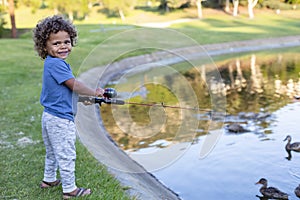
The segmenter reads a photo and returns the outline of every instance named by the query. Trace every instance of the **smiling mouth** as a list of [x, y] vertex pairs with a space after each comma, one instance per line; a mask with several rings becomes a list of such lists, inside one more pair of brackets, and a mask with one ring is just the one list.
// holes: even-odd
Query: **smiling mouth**
[[65, 55], [69, 54], [69, 51], [66, 51], [62, 52], [58, 52], [59, 55]]

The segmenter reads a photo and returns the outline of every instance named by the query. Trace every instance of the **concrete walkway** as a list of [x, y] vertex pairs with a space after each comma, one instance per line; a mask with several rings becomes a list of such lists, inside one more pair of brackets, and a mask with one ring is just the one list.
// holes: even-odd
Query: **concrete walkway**
[[[160, 199], [165, 200], [181, 199], [178, 195], [160, 182], [153, 175], [149, 173], [140, 165], [134, 161], [121, 150], [116, 145], [107, 132], [102, 123], [99, 105], [83, 106], [80, 102], [78, 105], [78, 113], [76, 117], [76, 123], [79, 136], [81, 141], [100, 163], [106, 165], [110, 173], [114, 175], [125, 187], [130, 187], [129, 194], [143, 200], [156, 200]], [[286, 47], [300, 46], [300, 35], [298, 36], [293, 36], [277, 38], [262, 39], [236, 42], [231, 42], [219, 44], [206, 45], [202, 46], [207, 54], [212, 56], [231, 53], [243, 52]], [[97, 75], [101, 74], [101, 85], [108, 83], [113, 77], [118, 76], [131, 68], [149, 63], [165, 61], [164, 52], [158, 52], [152, 54], [139, 56], [125, 59], [113, 64], [109, 67], [109, 71], [104, 71], [104, 67], [100, 67], [94, 68], [80, 75], [79, 79], [94, 88], [99, 82]], [[181, 55], [185, 55], [191, 59], [203, 56], [203, 51], [199, 53], [199, 47], [189, 47], [175, 50]], [[167, 64], [174, 64], [181, 61], [177, 59], [168, 58]]]

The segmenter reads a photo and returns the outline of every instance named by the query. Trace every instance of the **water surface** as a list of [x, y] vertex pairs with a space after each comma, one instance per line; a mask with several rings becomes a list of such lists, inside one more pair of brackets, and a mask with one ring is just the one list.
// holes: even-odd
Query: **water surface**
[[193, 199], [224, 200], [241, 199], [245, 200], [258, 199], [254, 196], [259, 193], [260, 186], [254, 184], [262, 177], [268, 178], [269, 185], [277, 187], [291, 195], [291, 199], [297, 199], [294, 193], [294, 189], [300, 184], [300, 154], [294, 153], [292, 158], [289, 162], [286, 158], [287, 154], [284, 149], [285, 145], [283, 141], [287, 134], [300, 141], [300, 125], [299, 121], [300, 103], [298, 102], [287, 105], [273, 113], [276, 118], [275, 122], [269, 127], [272, 131], [272, 134], [264, 135], [252, 132], [241, 134], [234, 134], [224, 133], [213, 150], [207, 157], [200, 159], [199, 153], [201, 148], [201, 143], [206, 137], [200, 135], [198, 144], [192, 145], [186, 153], [178, 160], [170, 166], [153, 173], [156, 177], [180, 195], [184, 199]]
[[[162, 182], [186, 200], [206, 199], [211, 200], [234, 200], [239, 199], [243, 200], [258, 199], [260, 185], [254, 185], [262, 177], [266, 178], [271, 186], [277, 187], [290, 195], [290, 199], [297, 199], [293, 191], [300, 183], [300, 153], [293, 153], [292, 160], [287, 160], [284, 139], [288, 134], [292, 136], [293, 141], [300, 141], [300, 125], [299, 121], [300, 103], [293, 100], [294, 96], [300, 96], [300, 59], [299, 48], [292, 48], [273, 51], [234, 55], [219, 57], [214, 59], [222, 79], [216, 79], [207, 64], [199, 65], [196, 70], [188, 68], [184, 72], [185, 66], [181, 64], [172, 66], [172, 70], [181, 72], [167, 75], [159, 81], [150, 72], [145, 72], [134, 77], [134, 96], [132, 91], [120, 90], [121, 95], [131, 94], [128, 101], [138, 101], [158, 104], [162, 102], [166, 104], [192, 107], [191, 103], [184, 96], [189, 96], [188, 92], [182, 89], [182, 76], [191, 86], [198, 101], [198, 106], [204, 110], [192, 111], [187, 114], [177, 109], [167, 109], [162, 106], [152, 106], [147, 107], [132, 105], [126, 107], [112, 106], [113, 110], [119, 110], [119, 113], [124, 113], [125, 109], [129, 110], [127, 115], [118, 114], [117, 122], [112, 122], [113, 116], [106, 108], [102, 108], [101, 112], [105, 126], [111, 134], [116, 143], [130, 156], [135, 159], [158, 178]], [[214, 147], [205, 157], [201, 157], [200, 153], [208, 136], [218, 134]], [[218, 113], [218, 103], [226, 99], [225, 109], [227, 114], [220, 112], [220, 119], [214, 116], [215, 126], [212, 127], [212, 113]], [[237, 124], [248, 130], [243, 133], [235, 133], [228, 131], [227, 127], [233, 124]], [[189, 126], [180, 122], [188, 121], [192, 118], [198, 122], [196, 128], [193, 123], [189, 131]], [[158, 121], [163, 121], [164, 125], [156, 124], [149, 126], [152, 122], [154, 117]], [[184, 97], [178, 97], [172, 90], [180, 90]], [[211, 95], [217, 96], [217, 101], [212, 102]], [[152, 164], [163, 164], [159, 167], [146, 166]], [[157, 84], [157, 81], [167, 83], [163, 85]], [[176, 155], [169, 154], [176, 151]], [[146, 156], [152, 154], [152, 158]]]

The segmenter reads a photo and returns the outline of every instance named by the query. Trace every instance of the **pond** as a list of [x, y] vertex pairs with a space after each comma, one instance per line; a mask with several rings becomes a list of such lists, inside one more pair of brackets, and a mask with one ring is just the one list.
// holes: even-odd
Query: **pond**
[[[114, 140], [128, 155], [141, 164], [162, 182], [178, 194], [183, 199], [193, 200], [198, 199], [221, 200], [244, 199], [258, 199], [260, 186], [254, 184], [262, 177], [266, 178], [271, 186], [277, 187], [290, 195], [290, 199], [297, 199], [293, 191], [300, 183], [300, 153], [292, 152], [292, 157], [288, 160], [284, 140], [287, 135], [292, 136], [292, 142], [300, 141], [300, 124], [298, 118], [300, 110], [300, 103], [293, 98], [300, 96], [300, 48], [290, 48], [273, 51], [256, 52], [249, 54], [239, 54], [222, 56], [213, 58], [216, 69], [211, 69], [208, 64], [203, 63], [198, 69], [188, 67], [188, 63], [178, 64], [168, 68], [168, 73], [160, 72], [160, 77], [151, 70], [131, 77], [133, 81], [129, 81], [129, 77], [122, 78], [118, 91], [121, 98], [127, 98], [128, 102], [137, 102], [123, 107], [115, 106], [101, 108], [104, 124]], [[115, 115], [121, 120], [112, 121]], [[221, 77], [216, 78], [215, 73]]]
[[282, 190], [290, 194], [290, 199], [297, 199], [294, 193], [294, 189], [300, 184], [300, 155], [293, 154], [293, 158], [289, 161], [285, 158], [287, 154], [284, 149], [286, 144], [283, 141], [288, 134], [300, 141], [298, 116], [300, 111], [300, 103], [293, 103], [287, 105], [272, 114], [277, 118], [268, 128], [272, 130], [272, 134], [259, 134], [252, 132], [241, 134], [224, 134], [220, 139], [211, 153], [206, 157], [201, 159], [199, 155], [201, 148], [201, 142], [205, 141], [205, 136], [200, 136], [198, 144], [192, 145], [186, 153], [179, 159], [171, 165], [163, 169], [154, 172], [154, 175], [165, 184], [178, 193], [184, 199], [195, 199], [224, 200], [241, 199], [245, 200], [249, 199], [259, 199], [254, 196], [259, 195], [259, 186], [254, 184], [262, 177], [266, 178], [271, 186], [277, 187]]

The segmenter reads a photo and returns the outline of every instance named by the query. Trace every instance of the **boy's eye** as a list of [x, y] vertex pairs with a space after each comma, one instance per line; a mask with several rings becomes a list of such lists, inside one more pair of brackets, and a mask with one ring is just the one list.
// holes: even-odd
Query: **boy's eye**
[[60, 42], [57, 42], [53, 43], [54, 46], [56, 46], [60, 45]]
[[61, 44], [70, 45], [71, 43], [71, 41], [69, 40], [67, 40], [63, 42], [54, 42], [53, 45], [56, 46], [60, 46]]

